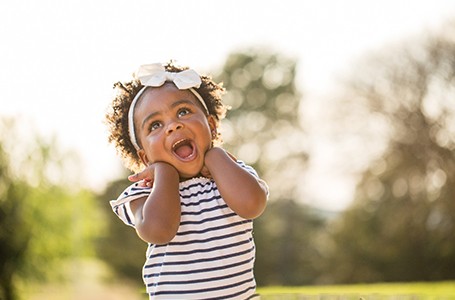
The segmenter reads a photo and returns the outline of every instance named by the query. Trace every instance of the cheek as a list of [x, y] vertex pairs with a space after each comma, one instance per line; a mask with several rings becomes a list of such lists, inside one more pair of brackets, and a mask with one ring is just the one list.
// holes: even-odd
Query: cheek
[[206, 122], [205, 122], [201, 124], [201, 127], [200, 132], [203, 137], [209, 141], [207, 142], [211, 142], [212, 138], [212, 130], [208, 123]]
[[151, 162], [156, 161], [156, 160], [161, 158], [161, 154], [163, 151], [163, 147], [161, 142], [160, 144], [160, 141], [153, 137], [147, 137], [142, 140], [142, 145], [149, 161]]

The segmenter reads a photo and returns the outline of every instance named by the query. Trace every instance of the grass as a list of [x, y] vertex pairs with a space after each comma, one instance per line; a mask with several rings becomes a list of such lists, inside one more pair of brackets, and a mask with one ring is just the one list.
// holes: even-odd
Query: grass
[[23, 285], [20, 289], [21, 299], [28, 300], [103, 300], [107, 299], [112, 300], [144, 300], [149, 299], [143, 293], [140, 275], [138, 273], [138, 284], [134, 284], [130, 282], [116, 278], [105, 264], [96, 260], [75, 260], [69, 264], [68, 268], [64, 268], [69, 276], [70, 280], [61, 282], [36, 283]]
[[349, 285], [327, 286], [280, 287], [267, 287], [259, 288], [258, 291], [261, 295], [261, 299], [286, 299], [325, 300], [352, 300], [350, 299], [378, 300], [455, 300], [455, 281], [442, 282], [402, 283], [361, 284]]
[[[261, 296], [261, 300], [289, 300], [293, 299], [306, 300], [425, 300], [455, 300], [455, 280], [445, 282], [439, 282], [371, 284], [324, 286], [278, 287], [266, 287], [258, 288], [258, 292]], [[105, 264], [95, 260], [88, 260], [84, 261], [75, 261], [70, 264], [67, 272], [72, 280], [64, 283], [52, 282], [45, 284], [41, 284], [22, 286], [21, 293], [22, 299], [33, 300], [101, 300], [105, 299], [114, 300], [144, 300], [149, 298], [145, 295], [141, 282], [133, 284], [117, 278]]]

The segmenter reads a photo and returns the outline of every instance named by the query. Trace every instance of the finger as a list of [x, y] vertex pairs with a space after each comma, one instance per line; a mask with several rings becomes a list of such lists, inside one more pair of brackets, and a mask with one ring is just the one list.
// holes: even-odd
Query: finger
[[207, 178], [212, 178], [210, 172], [206, 166], [204, 166], [201, 171], [201, 173], [200, 171], [201, 175]]
[[129, 175], [128, 178], [128, 180], [132, 182], [136, 182], [140, 180], [142, 180], [138, 178], [138, 174], [132, 174], [134, 175]]
[[227, 151], [225, 152], [229, 155], [227, 156], [231, 156], [230, 157], [233, 161], [237, 161], [237, 159], [234, 155]]
[[144, 170], [138, 173], [128, 176], [128, 180], [133, 181], [131, 182], [136, 182], [142, 180], [148, 181], [152, 181], [152, 178], [150, 177], [150, 173], [147, 168]]
[[143, 187], [143, 188], [147, 187], [147, 181], [143, 180], [142, 180], [138, 182], [137, 183], [139, 187]]
[[141, 180], [143, 179], [139, 177], [139, 173], [138, 173], [128, 176], [128, 180], [134, 182], [136, 182]]

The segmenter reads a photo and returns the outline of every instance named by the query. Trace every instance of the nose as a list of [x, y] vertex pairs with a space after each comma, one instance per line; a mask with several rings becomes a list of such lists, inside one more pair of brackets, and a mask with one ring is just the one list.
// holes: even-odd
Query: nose
[[183, 124], [182, 124], [179, 122], [174, 121], [170, 123], [167, 128], [167, 131], [166, 131], [168, 135], [174, 132], [183, 128]]

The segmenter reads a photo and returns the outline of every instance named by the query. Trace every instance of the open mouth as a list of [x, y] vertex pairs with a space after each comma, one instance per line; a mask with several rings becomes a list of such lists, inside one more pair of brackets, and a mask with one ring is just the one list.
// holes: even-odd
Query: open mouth
[[177, 157], [183, 160], [188, 160], [192, 158], [195, 154], [195, 148], [194, 144], [191, 140], [185, 139], [183, 139], [178, 141], [172, 146], [172, 150]]

